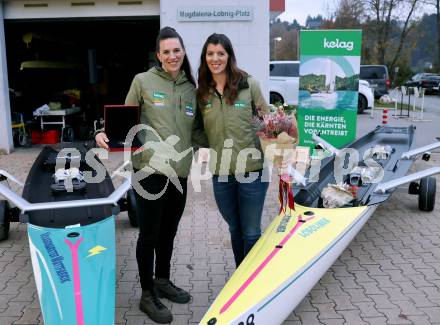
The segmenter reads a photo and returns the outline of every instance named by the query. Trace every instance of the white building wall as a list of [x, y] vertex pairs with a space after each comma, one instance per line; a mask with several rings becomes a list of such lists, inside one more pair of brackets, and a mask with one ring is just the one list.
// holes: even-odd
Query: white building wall
[[[131, 1], [127, 0], [95, 0], [93, 6], [74, 6], [72, 0], [43, 0], [39, 1], [27, 0], [0, 0], [0, 152], [8, 153], [13, 149], [6, 59], [4, 27], [3, 19], [67, 18], [84, 17], [156, 16], [160, 14], [161, 27], [172, 26], [182, 35], [195, 77], [199, 63], [202, 46], [209, 35], [215, 32], [225, 34], [232, 40], [239, 67], [254, 76], [260, 83], [262, 91], [268, 102], [269, 98], [268, 82], [269, 78], [269, 0], [160, 0]], [[214, 6], [218, 8], [225, 6], [251, 7], [253, 11], [253, 20], [241, 21], [233, 21], [185, 22], [177, 21], [177, 14], [178, 8], [187, 7], [196, 7]], [[40, 7], [34, 5], [38, 4], [45, 4]], [[79, 0], [74, 3], [87, 2]]]
[[[268, 101], [269, 97], [269, 88], [268, 84], [269, 76], [269, 0], [243, 0], [239, 1], [233, 0], [160, 0], [160, 21], [161, 27], [170, 26], [176, 29], [182, 37], [194, 72], [198, 69], [202, 47], [208, 36], [213, 33], [222, 33], [226, 35], [231, 39], [237, 59], [238, 66], [256, 78], [260, 83], [263, 93]], [[211, 6], [219, 7], [226, 6], [253, 7], [253, 20], [249, 21], [187, 22], [183, 22], [177, 21], [177, 14], [178, 8], [187, 7], [204, 7]]]
[[5, 38], [3, 16], [3, 3], [0, 3], [0, 154], [9, 153], [13, 150], [13, 142], [11, 124], [10, 104], [9, 95], [8, 77], [7, 70], [7, 66], [5, 44]]

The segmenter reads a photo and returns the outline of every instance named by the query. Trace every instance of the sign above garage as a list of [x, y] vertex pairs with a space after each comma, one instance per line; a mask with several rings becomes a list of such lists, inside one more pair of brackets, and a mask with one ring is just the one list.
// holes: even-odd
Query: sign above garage
[[219, 21], [253, 21], [253, 7], [245, 6], [207, 6], [203, 7], [197, 6], [192, 6], [190, 7], [182, 7], [177, 9], [177, 21], [184, 22], [196, 22]]

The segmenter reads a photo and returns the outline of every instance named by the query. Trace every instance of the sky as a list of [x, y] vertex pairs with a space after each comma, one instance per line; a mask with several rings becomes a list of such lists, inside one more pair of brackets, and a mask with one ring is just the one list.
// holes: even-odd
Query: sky
[[320, 14], [326, 18], [329, 14], [329, 8], [334, 8], [334, 0], [311, 0], [307, 1], [301, 0], [285, 0], [285, 12], [278, 17], [281, 21], [285, 21], [292, 22], [295, 18], [301, 25], [305, 25], [305, 22], [308, 15], [313, 17]]

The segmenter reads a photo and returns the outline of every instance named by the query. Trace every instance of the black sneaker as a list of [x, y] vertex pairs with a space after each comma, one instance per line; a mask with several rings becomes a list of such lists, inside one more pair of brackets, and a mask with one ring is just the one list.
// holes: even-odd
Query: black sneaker
[[174, 319], [170, 311], [159, 299], [157, 294], [153, 289], [152, 291], [148, 290], [144, 290], [143, 289], [139, 307], [141, 311], [142, 311], [148, 315], [150, 319], [158, 323], [165, 324], [169, 323]]
[[190, 294], [186, 291], [174, 285], [170, 280], [161, 278], [155, 278], [154, 282], [155, 284], [155, 288], [159, 297], [163, 297], [175, 303], [184, 304], [190, 302], [191, 298]]

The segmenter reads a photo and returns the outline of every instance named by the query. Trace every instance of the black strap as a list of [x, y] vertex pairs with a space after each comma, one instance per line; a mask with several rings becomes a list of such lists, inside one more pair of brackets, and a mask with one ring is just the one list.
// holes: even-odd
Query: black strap
[[258, 116], [258, 114], [255, 103], [253, 99], [251, 99], [251, 103], [252, 113], [253, 116]]
[[252, 114], [253, 116], [257, 116], [261, 118], [258, 114], [258, 112], [254, 101], [252, 95], [252, 90], [247, 80], [247, 77], [246, 79], [246, 83], [247, 83], [250, 90], [251, 96], [251, 102]]

